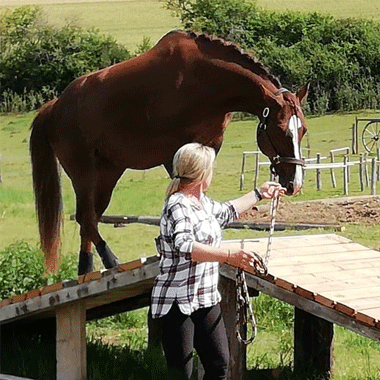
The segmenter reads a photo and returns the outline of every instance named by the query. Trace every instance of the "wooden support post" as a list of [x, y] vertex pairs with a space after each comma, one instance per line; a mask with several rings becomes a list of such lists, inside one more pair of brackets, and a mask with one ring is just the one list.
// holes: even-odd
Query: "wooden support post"
[[[331, 179], [333, 188], [336, 188], [336, 184], [335, 173], [333, 168], [331, 168], [330, 171]], [[335, 162], [334, 156], [334, 152], [332, 151], [330, 151], [330, 162], [333, 163]]]
[[376, 191], [377, 173], [377, 163], [376, 158], [372, 158], [371, 163], [371, 195], [376, 195]]
[[[316, 182], [317, 190], [321, 190], [322, 186], [321, 179], [321, 173], [320, 169], [316, 169]], [[316, 156], [316, 163], [320, 165], [321, 159], [320, 153], [317, 153]]]
[[56, 346], [57, 372], [57, 380], [86, 380], [87, 373], [86, 364], [86, 331], [85, 327], [86, 321], [86, 311], [84, 306], [81, 302], [77, 302], [58, 308], [56, 312], [57, 338]]
[[355, 149], [353, 151], [354, 154], [358, 154], [359, 152], [359, 143], [358, 138], [359, 134], [358, 131], [358, 127], [359, 121], [357, 117], [355, 119], [355, 138], [354, 147]]
[[[380, 162], [380, 148], [377, 148], [377, 161]], [[377, 172], [377, 176], [376, 178], [378, 182], [380, 179], [380, 171], [378, 167]]]
[[254, 179], [253, 188], [256, 188], [258, 186], [258, 182], [260, 167], [259, 161], [260, 157], [260, 153], [258, 152], [256, 152], [255, 157], [255, 172]]
[[364, 155], [364, 170], [365, 182], [365, 186], [368, 187], [369, 187], [369, 182], [368, 165], [368, 155], [366, 152]]
[[334, 331], [333, 324], [319, 317], [313, 315], [295, 307], [294, 338], [294, 370], [296, 374], [300, 374], [304, 377], [308, 376], [312, 377], [314, 376], [319, 379], [330, 379], [333, 367], [333, 341]]
[[242, 160], [242, 164], [240, 178], [240, 185], [239, 190], [241, 191], [243, 190], [244, 180], [245, 163], [246, 157], [245, 152], [243, 152]]
[[361, 152], [359, 160], [359, 176], [360, 188], [363, 193], [364, 189], [364, 185], [363, 172], [363, 168], [364, 162], [363, 164], [364, 157], [363, 159], [363, 155]]
[[246, 346], [238, 341], [236, 335], [236, 282], [221, 275], [220, 277], [219, 289], [222, 297], [221, 306], [224, 321], [226, 328], [228, 338], [230, 354], [229, 374], [228, 379], [233, 380], [237, 379], [242, 380], [245, 378], [246, 368]]
[[346, 154], [344, 157], [343, 175], [343, 183], [344, 195], [348, 195], [348, 177], [349, 179], [348, 170], [348, 157]]
[[357, 138], [357, 129], [355, 123], [353, 123], [352, 126], [352, 152], [353, 154], [357, 154], [357, 146], [356, 142]]

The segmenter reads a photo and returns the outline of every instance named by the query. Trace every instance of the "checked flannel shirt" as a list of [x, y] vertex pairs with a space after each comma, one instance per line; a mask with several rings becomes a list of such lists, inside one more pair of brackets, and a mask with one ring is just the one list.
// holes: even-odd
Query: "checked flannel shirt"
[[220, 302], [221, 297], [218, 290], [219, 262], [193, 262], [191, 253], [194, 241], [216, 247], [220, 246], [222, 235], [221, 228], [239, 217], [231, 202], [222, 203], [212, 200], [204, 194], [201, 198], [202, 209], [181, 192], [176, 192], [170, 196], [164, 205], [160, 223], [160, 234], [156, 240], [157, 249], [160, 256], [160, 272], [155, 281], [151, 299], [151, 312], [153, 318], [159, 318], [168, 313], [173, 303], [177, 302], [179, 308], [183, 314], [189, 315], [199, 308], [210, 307]]

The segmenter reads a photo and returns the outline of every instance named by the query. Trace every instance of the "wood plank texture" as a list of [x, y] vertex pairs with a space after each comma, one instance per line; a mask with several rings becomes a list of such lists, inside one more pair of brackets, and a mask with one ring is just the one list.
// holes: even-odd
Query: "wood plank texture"
[[[336, 234], [307, 235], [288, 237], [274, 237], [269, 262], [269, 274], [265, 276], [250, 275], [250, 287], [269, 294], [317, 316], [364, 334], [376, 340], [380, 340], [380, 252], [363, 246]], [[153, 285], [154, 278], [158, 273], [158, 257], [153, 257], [144, 262], [139, 260], [121, 265], [117, 268], [111, 270], [91, 273], [74, 280], [52, 285], [4, 300], [0, 302], [0, 324], [5, 324], [19, 319], [37, 316], [47, 317], [59, 307], [82, 300], [83, 306], [87, 311], [96, 310], [97, 318], [108, 305], [115, 304], [117, 308], [124, 307], [120, 302], [137, 297], [146, 297]], [[232, 249], [243, 247], [265, 256], [267, 245], [267, 238], [226, 241], [222, 243]], [[233, 268], [226, 270], [222, 265], [222, 274], [234, 279]]]
[[[332, 318], [335, 324], [339, 320], [344, 327], [351, 328], [353, 324], [347, 317], [357, 322], [362, 322], [373, 327], [380, 325], [380, 291], [380, 252], [363, 246], [348, 239], [335, 234], [326, 234], [322, 235], [308, 235], [288, 237], [273, 237], [269, 262], [269, 273], [275, 277], [275, 286], [294, 294], [294, 299], [290, 303], [299, 303], [306, 299], [341, 314], [345, 315], [344, 319]], [[230, 248], [242, 248], [253, 251], [264, 257], [267, 249], [267, 238], [259, 239], [233, 240], [222, 242]], [[285, 300], [290, 294], [284, 295], [282, 291], [278, 291], [279, 298]], [[372, 329], [368, 336], [378, 340], [378, 333], [373, 334]], [[275, 296], [276, 290], [271, 288], [270, 292]], [[259, 290], [266, 292], [261, 285]], [[297, 296], [302, 297], [300, 301]], [[323, 313], [317, 308], [319, 313]]]

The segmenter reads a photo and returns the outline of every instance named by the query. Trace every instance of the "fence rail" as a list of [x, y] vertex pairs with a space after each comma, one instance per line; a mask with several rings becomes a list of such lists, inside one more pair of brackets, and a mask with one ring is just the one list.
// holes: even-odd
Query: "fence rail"
[[[336, 188], [335, 168], [343, 170], [343, 189], [344, 195], [348, 195], [349, 191], [348, 185], [350, 181], [350, 168], [354, 166], [358, 166], [360, 187], [361, 191], [370, 186], [372, 195], [376, 195], [376, 183], [380, 178], [380, 158], [378, 153], [378, 157], [369, 159], [367, 154], [360, 153], [359, 160], [350, 161], [350, 147], [345, 147], [330, 150], [329, 154], [330, 162], [322, 163], [321, 161], [328, 158], [317, 153], [315, 158], [309, 158], [305, 159], [305, 164], [304, 171], [315, 170], [316, 176], [316, 184], [317, 190], [322, 190], [321, 170], [330, 170], [331, 181], [333, 188]], [[242, 162], [240, 175], [239, 188], [242, 192], [244, 185], [247, 160], [248, 156], [255, 156], [255, 168], [253, 182], [253, 188], [257, 187], [260, 169], [263, 166], [270, 166], [270, 162], [265, 156], [264, 160], [259, 160], [263, 154], [259, 151], [243, 151], [242, 156]], [[343, 158], [341, 162], [336, 162], [336, 157], [337, 153], [343, 153]], [[369, 176], [369, 167], [371, 167], [371, 176]], [[270, 177], [272, 180], [272, 173], [270, 172]]]

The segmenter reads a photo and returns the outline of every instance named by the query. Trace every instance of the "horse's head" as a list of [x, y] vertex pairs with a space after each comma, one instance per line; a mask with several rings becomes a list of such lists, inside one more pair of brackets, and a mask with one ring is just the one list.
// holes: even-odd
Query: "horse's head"
[[262, 86], [264, 97], [268, 105], [264, 108], [257, 131], [257, 140], [260, 150], [271, 160], [271, 170], [278, 175], [280, 184], [287, 189], [286, 194], [293, 195], [301, 190], [303, 183], [303, 171], [304, 161], [301, 156], [300, 145], [301, 141], [307, 130], [305, 125], [304, 116], [300, 105], [303, 99], [306, 98], [310, 83], [306, 83], [296, 94], [282, 88], [273, 93]]

